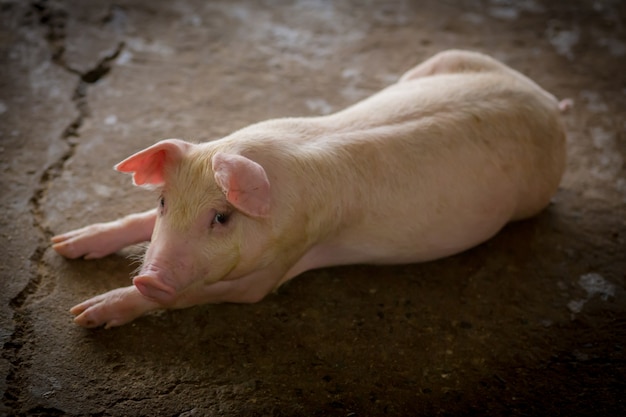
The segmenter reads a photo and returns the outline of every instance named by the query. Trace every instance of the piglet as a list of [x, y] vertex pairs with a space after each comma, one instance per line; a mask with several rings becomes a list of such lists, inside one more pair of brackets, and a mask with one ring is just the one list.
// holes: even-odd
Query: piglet
[[438, 54], [404, 74], [397, 83], [346, 109], [324, 117], [275, 119], [255, 124], [216, 141], [194, 144], [176, 139], [164, 140], [127, 158], [115, 167], [118, 171], [131, 174], [135, 185], [159, 191], [157, 208], [107, 223], [100, 223], [53, 237], [53, 248], [66, 258], [101, 258], [131, 244], [151, 240], [140, 271], [133, 279], [133, 285], [101, 294], [71, 308], [76, 323], [84, 327], [119, 326], [157, 308], [179, 309], [203, 303], [235, 302], [255, 303], [285, 282], [310, 269], [357, 263], [387, 264], [429, 261], [461, 252], [494, 236], [506, 223], [534, 215], [546, 206], [560, 182], [565, 162], [565, 134], [557, 100], [525, 76], [484, 54], [452, 49]]

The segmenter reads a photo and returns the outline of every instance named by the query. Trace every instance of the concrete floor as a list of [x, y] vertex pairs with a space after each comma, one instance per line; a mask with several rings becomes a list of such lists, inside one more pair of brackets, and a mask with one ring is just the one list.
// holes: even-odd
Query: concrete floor
[[[0, 271], [1, 415], [196, 416], [334, 415], [338, 416], [413, 415], [604, 416], [626, 414], [626, 103], [626, 4], [621, 1], [549, 0], [351, 1], [217, 1], [3, 0], [0, 4], [0, 211]], [[574, 107], [564, 117], [568, 132], [569, 162], [562, 184], [550, 207], [534, 219], [510, 225], [489, 242], [457, 256], [431, 263], [388, 267], [354, 266], [308, 272], [255, 305], [208, 305], [147, 316], [120, 328], [87, 330], [74, 325], [68, 309], [81, 300], [129, 283], [137, 247], [98, 261], [65, 260], [51, 250], [47, 241], [53, 234], [154, 206], [156, 196], [132, 187], [129, 178], [110, 169], [116, 162], [164, 137], [212, 140], [253, 122], [274, 117], [324, 114], [341, 109], [395, 81], [405, 70], [441, 50], [453, 47], [484, 51], [523, 72], [558, 97], [574, 99]]]

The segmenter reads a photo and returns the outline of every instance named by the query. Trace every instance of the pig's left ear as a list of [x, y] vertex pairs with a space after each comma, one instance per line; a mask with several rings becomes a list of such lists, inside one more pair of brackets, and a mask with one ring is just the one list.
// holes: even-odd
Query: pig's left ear
[[133, 183], [138, 186], [151, 187], [160, 186], [164, 184], [164, 168], [166, 164], [178, 163], [186, 151], [193, 145], [190, 143], [176, 139], [167, 139], [159, 142], [129, 157], [115, 166], [116, 171], [133, 174]]
[[265, 171], [261, 165], [245, 157], [239, 155], [217, 152], [212, 159], [212, 165], [216, 182], [225, 194], [228, 201], [237, 209], [248, 215], [255, 217], [268, 217], [270, 208], [270, 184]]

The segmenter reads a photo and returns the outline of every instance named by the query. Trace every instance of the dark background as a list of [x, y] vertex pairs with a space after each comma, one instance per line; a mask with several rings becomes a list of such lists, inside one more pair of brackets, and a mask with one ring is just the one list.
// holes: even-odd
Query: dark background
[[[581, 416], [625, 415], [626, 370], [626, 174], [626, 70], [625, 3], [621, 1], [476, 0], [422, 1], [4, 1], [0, 1], [0, 274], [1, 415], [188, 416], [318, 416], [434, 415]], [[569, 162], [562, 184], [550, 207], [534, 219], [510, 225], [489, 242], [455, 257], [424, 264], [383, 267], [356, 266], [308, 272], [256, 305], [204, 305], [185, 310], [155, 314], [113, 330], [85, 330], [74, 325], [67, 309], [84, 299], [128, 283], [134, 266], [128, 256], [141, 252], [137, 247], [99, 261], [64, 260], [50, 249], [47, 240], [55, 233], [152, 207], [156, 196], [132, 187], [128, 178], [110, 168], [128, 155], [166, 137], [212, 140], [253, 122], [274, 117], [323, 114], [341, 109], [395, 81], [404, 71], [441, 50], [454, 47], [484, 51], [523, 72], [560, 98], [571, 98], [575, 105], [564, 117], [568, 133]]]

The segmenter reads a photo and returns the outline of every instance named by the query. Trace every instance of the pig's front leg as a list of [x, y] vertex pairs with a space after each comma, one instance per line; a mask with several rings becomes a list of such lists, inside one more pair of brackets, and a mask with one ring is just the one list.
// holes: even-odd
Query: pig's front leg
[[94, 224], [59, 235], [52, 237], [53, 247], [58, 253], [68, 258], [73, 259], [84, 256], [85, 259], [92, 259], [104, 257], [132, 244], [144, 242], [150, 240], [156, 219], [156, 208], [142, 213], [133, 214], [111, 222]]
[[70, 312], [76, 316], [74, 320], [78, 325], [88, 328], [92, 328], [99, 327], [103, 325], [107, 328], [123, 325], [141, 316], [150, 311], [162, 308], [159, 304], [150, 300], [145, 297], [133, 286], [120, 288], [101, 294], [71, 308]]

